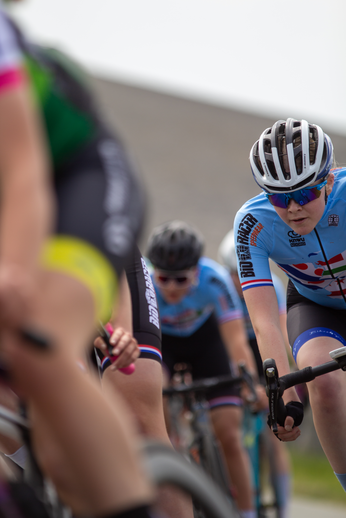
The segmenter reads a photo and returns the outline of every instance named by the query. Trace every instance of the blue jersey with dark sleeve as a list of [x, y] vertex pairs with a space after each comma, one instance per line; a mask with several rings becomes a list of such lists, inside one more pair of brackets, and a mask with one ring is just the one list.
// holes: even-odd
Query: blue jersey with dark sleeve
[[337, 278], [340, 282], [345, 296], [346, 294], [346, 168], [339, 168], [334, 170], [335, 180], [332, 191], [329, 196], [323, 215], [316, 228], [324, 249], [330, 268], [325, 261], [321, 247], [314, 231], [304, 236], [295, 233], [277, 214], [275, 210], [263, 193], [247, 201], [236, 215], [234, 226], [235, 232], [235, 243], [238, 260], [238, 271], [243, 290], [263, 286], [269, 286], [273, 285], [269, 264], [269, 257], [280, 267], [291, 280], [300, 294], [318, 304], [338, 309], [346, 309], [346, 305], [339, 288]]
[[202, 326], [210, 316], [214, 313], [220, 324], [236, 319], [242, 318], [242, 308], [240, 300], [233, 283], [226, 269], [211, 259], [203, 257], [199, 260], [198, 267], [198, 284], [192, 285], [185, 297], [178, 304], [171, 304], [166, 302], [161, 295], [160, 289], [156, 284], [153, 276], [153, 282], [157, 293], [157, 297], [161, 320], [161, 325], [162, 333], [177, 336], [190, 336]]

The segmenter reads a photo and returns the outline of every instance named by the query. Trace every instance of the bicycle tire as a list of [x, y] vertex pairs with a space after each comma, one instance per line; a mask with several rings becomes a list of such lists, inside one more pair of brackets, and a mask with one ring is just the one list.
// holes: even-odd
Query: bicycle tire
[[270, 439], [269, 434], [272, 433], [269, 428], [265, 428], [259, 438], [260, 442], [261, 456], [264, 455], [269, 468], [268, 479], [270, 488], [272, 495], [271, 501], [265, 504], [261, 498], [261, 505], [260, 510], [261, 514], [260, 517], [266, 518], [267, 515], [273, 516], [273, 510], [275, 514], [273, 518], [279, 518], [280, 514], [280, 490], [277, 482], [279, 478], [276, 463], [276, 459], [270, 443]]
[[159, 443], [153, 442], [146, 442], [143, 448], [145, 465], [150, 478], [156, 485], [171, 484], [179, 488], [191, 496], [205, 511], [207, 516], [211, 518], [240, 518], [239, 512], [232, 506], [227, 497], [211, 478], [198, 466], [190, 462], [180, 454], [169, 447]]
[[[231, 485], [227, 470], [226, 463], [218, 442], [214, 435], [206, 433], [200, 437], [199, 444], [199, 460], [202, 468], [212, 479], [216, 484], [225, 494], [230, 504], [236, 512], [237, 507], [231, 492]], [[204, 518], [203, 514], [200, 512], [197, 518]], [[199, 510], [198, 506], [196, 510]]]
[[210, 476], [219, 487], [227, 494], [230, 490], [230, 483], [225, 462], [218, 443], [215, 437], [206, 433], [199, 439], [199, 454], [201, 466]]

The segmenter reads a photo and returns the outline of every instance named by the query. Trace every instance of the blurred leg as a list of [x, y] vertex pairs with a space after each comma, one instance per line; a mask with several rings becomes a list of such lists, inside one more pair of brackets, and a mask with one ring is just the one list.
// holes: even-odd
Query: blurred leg
[[[136, 370], [131, 376], [125, 376], [121, 373], [106, 368], [103, 378], [103, 384], [105, 389], [112, 399], [114, 392], [121, 393], [128, 405], [132, 417], [136, 422], [141, 434], [148, 438], [158, 440], [170, 446], [171, 444], [164, 421], [162, 397], [162, 368], [160, 363], [154, 360], [139, 358], [136, 362]], [[193, 516], [191, 502], [184, 497], [178, 492], [172, 489], [162, 490], [160, 491], [159, 504], [159, 508], [163, 510], [171, 518], [188, 517]]]
[[37, 299], [27, 320], [32, 327], [47, 335], [56, 349], [51, 352], [39, 352], [22, 344], [14, 334], [3, 333], [4, 353], [13, 373], [14, 385], [19, 394], [27, 402], [33, 428], [33, 441], [36, 452], [46, 474], [51, 477], [64, 501], [78, 514], [89, 514], [100, 515], [110, 512], [118, 511], [148, 502], [151, 497], [151, 491], [141, 471], [136, 450], [137, 440], [127, 417], [125, 408], [119, 396], [115, 396], [111, 405], [106, 399], [99, 386], [79, 368], [76, 361], [93, 337], [95, 320], [93, 299], [87, 288], [75, 280], [61, 274], [42, 272]]
[[242, 408], [234, 406], [222, 406], [224, 407], [214, 408], [211, 412], [211, 417], [214, 428], [215, 434], [221, 444], [225, 457], [231, 481], [236, 490], [236, 498], [239, 509], [243, 511], [253, 510], [253, 500], [251, 478], [251, 471], [249, 459], [246, 451], [242, 443], [242, 436], [241, 425], [243, 412]]

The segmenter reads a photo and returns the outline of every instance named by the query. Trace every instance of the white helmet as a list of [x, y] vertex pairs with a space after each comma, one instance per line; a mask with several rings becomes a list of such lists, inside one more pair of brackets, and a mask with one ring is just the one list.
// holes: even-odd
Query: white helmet
[[250, 162], [253, 175], [258, 185], [267, 192], [271, 193], [288, 192], [300, 189], [327, 175], [332, 166], [333, 160], [333, 145], [328, 135], [324, 133], [320, 127], [303, 120], [299, 121], [288, 117], [287, 121], [279, 120], [271, 128], [267, 128], [253, 146], [250, 153]]
[[230, 272], [237, 272], [237, 260], [234, 241], [234, 232], [232, 228], [226, 235], [223, 239], [219, 247], [218, 252], [218, 258], [219, 262], [225, 266]]

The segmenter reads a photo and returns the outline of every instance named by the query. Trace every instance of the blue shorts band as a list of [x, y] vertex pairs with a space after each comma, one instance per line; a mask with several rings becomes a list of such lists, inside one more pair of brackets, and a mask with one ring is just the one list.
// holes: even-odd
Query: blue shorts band
[[344, 346], [346, 346], [346, 341], [340, 334], [333, 330], [325, 327], [316, 327], [306, 330], [298, 336], [293, 345], [292, 349], [292, 353], [295, 361], [297, 361], [297, 355], [301, 347], [308, 341], [315, 338], [322, 336], [335, 339], [339, 341]]
[[234, 396], [227, 396], [223, 397], [220, 397], [211, 399], [208, 401], [210, 410], [223, 406], [234, 406], [241, 407], [243, 406], [243, 402], [242, 398]]

